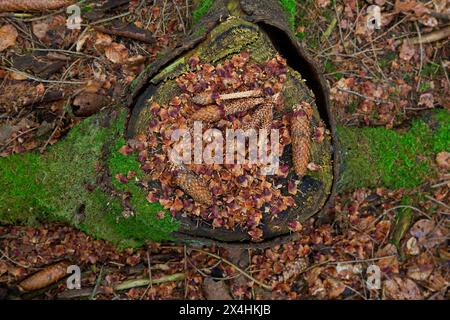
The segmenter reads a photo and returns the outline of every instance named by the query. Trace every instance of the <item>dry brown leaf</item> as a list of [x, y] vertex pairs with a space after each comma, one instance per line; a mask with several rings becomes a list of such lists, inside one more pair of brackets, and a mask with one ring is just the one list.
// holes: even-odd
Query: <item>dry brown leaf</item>
[[405, 249], [406, 254], [411, 255], [418, 255], [420, 251], [418, 244], [417, 238], [413, 237], [411, 237], [406, 243], [406, 251]]
[[400, 58], [406, 61], [409, 61], [413, 57], [416, 52], [414, 45], [410, 44], [406, 41], [405, 40], [400, 48], [400, 55], [399, 53]]
[[433, 271], [434, 266], [433, 262], [432, 257], [429, 253], [425, 252], [422, 252], [417, 258], [413, 260], [412, 265], [408, 268], [407, 272], [407, 276], [414, 280], [420, 281], [424, 281], [430, 276]]
[[395, 276], [391, 279], [386, 280], [383, 284], [384, 293], [387, 299], [398, 300], [418, 300], [423, 299], [422, 293], [416, 283], [412, 280], [407, 278], [403, 279], [398, 276]]
[[16, 44], [16, 40], [18, 36], [18, 33], [15, 27], [9, 24], [1, 26], [0, 29], [0, 52], [4, 51], [5, 50], [10, 47], [12, 47]]
[[115, 43], [111, 43], [105, 50], [105, 55], [108, 59], [114, 63], [121, 64], [126, 62], [128, 58], [128, 50], [123, 44]]
[[204, 282], [203, 283], [203, 289], [207, 300], [233, 300], [230, 294], [229, 288], [228, 287], [224, 281], [216, 281], [211, 278], [205, 278]]
[[427, 287], [434, 291], [439, 291], [448, 286], [449, 285], [448, 281], [438, 272], [436, 271], [434, 272], [433, 272], [429, 278], [427, 283]]
[[436, 162], [439, 167], [440, 168], [446, 170], [450, 170], [450, 153], [445, 151], [438, 153], [436, 157]]
[[424, 107], [429, 108], [433, 108], [434, 106], [434, 99], [433, 94], [429, 93], [425, 93], [420, 96], [419, 99], [418, 105]]
[[419, 240], [423, 238], [429, 234], [435, 227], [435, 222], [432, 220], [426, 219], [422, 219], [420, 220], [419, 220], [412, 226], [410, 230], [410, 234], [415, 237]]
[[92, 115], [98, 111], [102, 108], [106, 106], [109, 100], [106, 96], [95, 93], [87, 92], [83, 92], [78, 95], [74, 98], [73, 105], [75, 106], [73, 111], [76, 116], [85, 117]]

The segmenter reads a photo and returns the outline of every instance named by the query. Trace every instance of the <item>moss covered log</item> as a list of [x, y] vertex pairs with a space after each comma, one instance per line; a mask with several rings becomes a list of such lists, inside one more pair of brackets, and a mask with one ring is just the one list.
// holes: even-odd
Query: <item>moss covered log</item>
[[[125, 156], [118, 151], [126, 142], [126, 138], [131, 137], [145, 128], [148, 118], [135, 108], [128, 123], [129, 109], [115, 106], [83, 121], [71, 130], [69, 134], [43, 154], [35, 152], [0, 158], [0, 223], [12, 223], [33, 224], [43, 221], [61, 221], [72, 225], [97, 238], [105, 239], [124, 247], [138, 247], [147, 240], [159, 241], [172, 239], [172, 235], [183, 227], [179, 220], [175, 219], [158, 204], [149, 203], [140, 185], [133, 178], [124, 184], [115, 179], [116, 175], [134, 171], [138, 180], [145, 180], [138, 163], [133, 156]], [[326, 145], [326, 156], [321, 148], [312, 156], [331, 163], [331, 145], [339, 156], [339, 177], [335, 176], [328, 179], [320, 173], [310, 173], [315, 178], [319, 178], [328, 183], [324, 189], [330, 189], [334, 177], [340, 192], [344, 192], [363, 187], [412, 188], [419, 185], [436, 173], [434, 158], [437, 152], [449, 150], [450, 114], [448, 110], [439, 110], [414, 121], [407, 127], [400, 129], [338, 127], [334, 143], [329, 140]], [[184, 45], [150, 65], [129, 87], [127, 101], [133, 101], [145, 86], [153, 87], [150, 91], [163, 88], [154, 96], [162, 103], [173, 95], [173, 80], [187, 70], [186, 63], [193, 54], [202, 55], [211, 63], [215, 63], [247, 48], [263, 61], [271, 56], [280, 46], [267, 47], [268, 39], [280, 37], [269, 37], [255, 21], [270, 21], [281, 18], [274, 22], [287, 37], [286, 42], [294, 39], [289, 30], [289, 21], [292, 25], [294, 1], [280, 1], [278, 7], [270, 1], [230, 0], [205, 1], [199, 1], [194, 18], [198, 22]], [[315, 73], [306, 59], [297, 59], [299, 48], [294, 46], [297, 55], [287, 60], [290, 65], [290, 84], [303, 82], [299, 71]], [[310, 93], [301, 91], [307, 86], [291, 85], [284, 98], [288, 105], [295, 105], [300, 95], [314, 99]], [[313, 90], [319, 105], [327, 105], [327, 92], [323, 88], [318, 91]], [[228, 13], [242, 18], [223, 21], [222, 17]], [[322, 81], [314, 73], [307, 84]], [[221, 43], [216, 49], [207, 42]], [[323, 114], [316, 110], [317, 118], [321, 118]], [[285, 54], [292, 57], [293, 50]], [[295, 88], [304, 88], [296, 93]]]
[[[68, 223], [98, 238], [105, 239], [122, 246], [139, 246], [146, 240], [171, 240], [170, 234], [178, 229], [178, 222], [169, 217], [159, 220], [156, 216], [162, 207], [156, 204], [149, 204], [137, 185], [131, 181], [125, 184], [113, 182], [112, 175], [132, 170], [140, 174], [137, 162], [131, 157], [124, 156], [116, 151], [125, 144], [124, 135], [125, 110], [114, 112], [115, 116], [100, 114], [87, 119], [73, 129], [66, 138], [50, 148], [47, 153], [42, 155], [36, 152], [15, 155], [0, 159], [0, 223], [34, 224], [40, 221], [59, 221]], [[422, 183], [435, 173], [434, 156], [438, 152], [450, 149], [450, 111], [441, 110], [433, 113], [426, 119], [415, 120], [409, 128], [401, 130], [393, 130], [382, 128], [357, 128], [339, 127], [339, 138], [344, 157], [339, 184], [340, 191], [348, 191], [362, 187], [384, 186], [390, 188], [412, 188]], [[126, 195], [130, 202], [122, 201]]]
[[[133, 183], [123, 185], [114, 183], [110, 177], [117, 173], [135, 169], [138, 164], [129, 157], [125, 157], [117, 151], [125, 143], [124, 136], [126, 114], [125, 110], [106, 112], [87, 119], [72, 129], [66, 138], [53, 146], [43, 155], [36, 152], [14, 155], [0, 159], [0, 223], [11, 223], [34, 224], [39, 221], [59, 221], [68, 223], [98, 238], [105, 239], [122, 246], [139, 246], [146, 240], [153, 240], [157, 241], [170, 239], [170, 233], [176, 230], [178, 226], [175, 220], [168, 218], [157, 220], [156, 213], [163, 209], [158, 205], [148, 203], [144, 196]], [[123, 202], [127, 194], [133, 194], [130, 204]]]

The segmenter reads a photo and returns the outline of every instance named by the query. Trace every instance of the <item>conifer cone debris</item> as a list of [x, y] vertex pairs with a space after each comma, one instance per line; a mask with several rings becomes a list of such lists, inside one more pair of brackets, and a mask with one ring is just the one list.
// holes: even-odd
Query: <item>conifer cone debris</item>
[[295, 172], [299, 177], [303, 177], [307, 173], [307, 168], [310, 158], [310, 141], [311, 119], [313, 115], [313, 109], [309, 103], [305, 102], [301, 102], [301, 103], [293, 107], [294, 111], [291, 120], [292, 159]]
[[240, 112], [244, 112], [250, 110], [259, 105], [263, 103], [266, 100], [263, 98], [244, 98], [240, 99], [232, 100], [224, 102], [224, 112], [226, 116], [234, 114]]
[[75, 0], [30, 0], [26, 1], [16, 0], [0, 0], [0, 12], [8, 12], [23, 11], [27, 12], [30, 11], [41, 12], [51, 10], [59, 9], [70, 5], [75, 3]]
[[269, 130], [271, 127], [273, 120], [273, 105], [270, 103], [265, 103], [259, 107], [252, 116], [252, 118], [251, 122], [244, 126], [243, 130], [250, 129], [262, 129]]
[[63, 278], [67, 275], [67, 268], [70, 264], [67, 262], [64, 261], [51, 265], [40, 271], [32, 275], [21, 282], [20, 282], [18, 286], [19, 290], [27, 292], [32, 291], [38, 290], [46, 287], [58, 281]]
[[215, 105], [211, 105], [197, 111], [192, 115], [190, 120], [193, 121], [200, 121], [208, 123], [216, 122], [223, 118], [225, 115], [223, 108], [220, 107]]
[[175, 184], [193, 198], [194, 201], [210, 206], [214, 205], [213, 204], [213, 198], [211, 193], [207, 187], [205, 182], [198, 176], [184, 167], [174, 169], [174, 178]]
[[222, 119], [226, 116], [234, 114], [240, 112], [244, 112], [254, 108], [264, 102], [266, 100], [263, 98], [241, 98], [243, 99], [230, 100], [224, 102], [223, 106], [212, 105], [202, 108], [198, 110], [191, 116], [190, 121], [201, 121], [209, 123], [216, 122]]

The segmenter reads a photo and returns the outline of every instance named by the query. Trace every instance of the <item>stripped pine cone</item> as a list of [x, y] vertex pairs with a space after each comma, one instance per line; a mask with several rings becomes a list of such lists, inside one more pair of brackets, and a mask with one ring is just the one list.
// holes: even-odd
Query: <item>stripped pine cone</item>
[[238, 99], [225, 102], [223, 107], [214, 105], [211, 105], [200, 109], [194, 113], [191, 117], [190, 121], [201, 121], [209, 123], [215, 122], [220, 120], [226, 116], [241, 112], [247, 111], [251, 109], [264, 102], [264, 98], [245, 98], [241, 99]]
[[201, 121], [209, 123], [216, 122], [223, 118], [225, 115], [223, 108], [220, 107], [215, 105], [211, 105], [209, 106], [201, 109], [195, 112], [191, 117], [191, 121]]
[[269, 130], [271, 127], [273, 119], [273, 105], [270, 103], [264, 103], [263, 105], [258, 108], [252, 116], [252, 119], [250, 123], [245, 126], [244, 125], [244, 130], [249, 129], [262, 129]]
[[199, 203], [204, 204], [209, 206], [213, 205], [213, 198], [211, 193], [208, 189], [205, 182], [201, 178], [190, 171], [183, 167], [175, 170], [175, 184], [193, 198], [193, 200]]
[[[223, 101], [237, 99], [255, 97], [261, 97], [263, 92], [262, 91], [262, 90], [257, 89], [259, 90], [253, 90], [238, 92], [234, 93], [222, 94], [217, 97], [217, 100], [221, 100]], [[202, 93], [197, 95], [192, 98], [192, 102], [193, 102], [200, 105], [206, 105], [214, 103], [215, 99], [214, 99], [212, 94], [207, 92], [206, 93]]]
[[300, 177], [305, 175], [310, 158], [310, 123], [313, 113], [313, 109], [310, 104], [306, 102], [303, 102], [293, 107], [294, 111], [291, 120], [292, 159], [295, 172]]
[[263, 103], [266, 100], [263, 98], [242, 98], [244, 99], [240, 99], [228, 101], [227, 100], [224, 104], [224, 111], [226, 116], [241, 112], [247, 111]]
[[31, 11], [36, 11], [40, 12], [44, 11], [53, 10], [61, 8], [66, 7], [76, 2], [76, 0], [30, 0], [26, 1], [16, 0], [0, 0], [0, 12]]

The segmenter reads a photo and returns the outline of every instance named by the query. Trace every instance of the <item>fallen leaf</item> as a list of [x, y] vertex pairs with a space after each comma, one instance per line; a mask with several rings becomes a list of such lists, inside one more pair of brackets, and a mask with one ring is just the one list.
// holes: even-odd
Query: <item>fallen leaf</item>
[[16, 44], [16, 40], [18, 36], [18, 33], [15, 27], [9, 24], [5, 25], [0, 28], [0, 53], [10, 47], [12, 47]]
[[434, 99], [433, 94], [429, 93], [425, 93], [420, 96], [419, 99], [418, 105], [421, 106], [428, 108], [433, 108], [434, 106]]
[[215, 281], [214, 279], [210, 278], [206, 278], [203, 283], [203, 289], [207, 300], [232, 300], [229, 289], [225, 282], [223, 281]]
[[409, 255], [418, 255], [420, 251], [418, 244], [417, 238], [413, 237], [411, 237], [406, 243], [406, 248], [405, 253]]
[[116, 63], [120, 64], [126, 62], [128, 58], [128, 50], [123, 44], [115, 43], [110, 44], [105, 50], [105, 54], [108, 59], [114, 63]]
[[416, 51], [415, 50], [414, 45], [410, 44], [406, 41], [405, 40], [400, 48], [400, 55], [399, 53], [400, 58], [406, 61], [409, 61], [414, 55]]
[[74, 105], [73, 111], [76, 116], [85, 117], [89, 116], [99, 111], [102, 107], [106, 106], [109, 100], [108, 97], [99, 94], [93, 93], [89, 93], [83, 92], [76, 96], [73, 102], [73, 107]]
[[434, 268], [432, 257], [429, 253], [425, 252], [421, 253], [417, 258], [412, 261], [413, 264], [407, 269], [407, 276], [414, 280], [421, 281], [425, 281], [431, 274]]
[[434, 229], [435, 225], [434, 221], [432, 220], [426, 219], [422, 219], [418, 221], [411, 227], [410, 232], [410, 234], [415, 237], [419, 240], [427, 235]]
[[450, 170], [450, 152], [443, 151], [443, 152], [438, 153], [436, 157], [436, 162], [439, 168], [446, 170]]
[[423, 298], [422, 294], [419, 288], [416, 283], [412, 280], [407, 278], [403, 279], [398, 276], [394, 276], [393, 278], [385, 281], [383, 285], [384, 293], [387, 299], [398, 300], [419, 300]]

